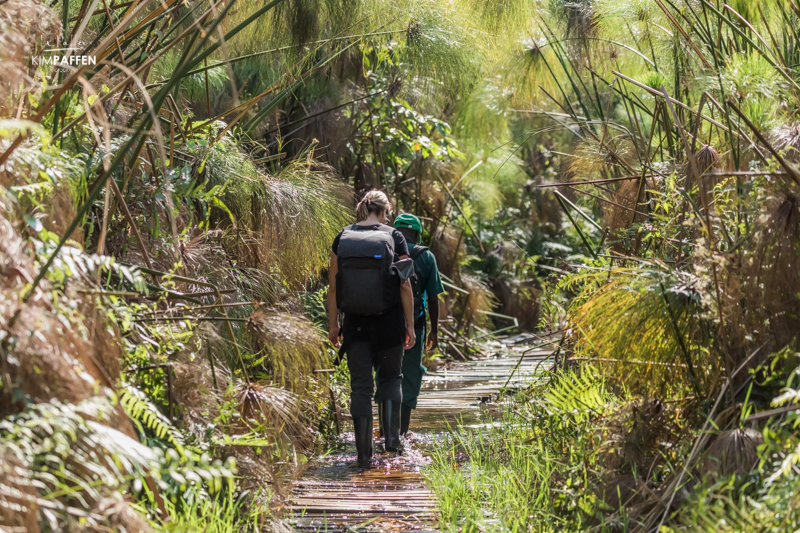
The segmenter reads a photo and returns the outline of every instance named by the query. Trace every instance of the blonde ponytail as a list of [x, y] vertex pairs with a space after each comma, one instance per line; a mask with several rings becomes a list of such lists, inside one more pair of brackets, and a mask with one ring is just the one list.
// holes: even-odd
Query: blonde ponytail
[[382, 191], [376, 190], [372, 190], [367, 192], [357, 206], [356, 213], [357, 222], [360, 222], [368, 218], [371, 213], [377, 215], [385, 211], [388, 216], [391, 212], [392, 208], [387, 196]]

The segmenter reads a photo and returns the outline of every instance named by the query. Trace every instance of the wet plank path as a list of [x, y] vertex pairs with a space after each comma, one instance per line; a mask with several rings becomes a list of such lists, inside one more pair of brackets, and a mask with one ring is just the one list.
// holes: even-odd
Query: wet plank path
[[[503, 345], [495, 343], [496, 353], [483, 359], [457, 364], [448, 369], [426, 374], [417, 410], [412, 415], [410, 435], [406, 441], [406, 450], [402, 458], [377, 453], [371, 469], [359, 469], [355, 464], [355, 451], [352, 432], [342, 435], [340, 446], [331, 453], [317, 460], [293, 487], [288, 507], [291, 527], [300, 532], [317, 532], [430, 531], [437, 530], [435, 498], [426, 485], [421, 471], [430, 460], [428, 455], [432, 445], [457, 424], [472, 426], [481, 424], [481, 406], [502, 388], [521, 359], [519, 369], [514, 373], [509, 387], [522, 385], [540, 364], [551, 355], [551, 346], [537, 348], [530, 344]], [[382, 439], [375, 438], [377, 452], [382, 451]], [[377, 412], [375, 422], [377, 431]]]

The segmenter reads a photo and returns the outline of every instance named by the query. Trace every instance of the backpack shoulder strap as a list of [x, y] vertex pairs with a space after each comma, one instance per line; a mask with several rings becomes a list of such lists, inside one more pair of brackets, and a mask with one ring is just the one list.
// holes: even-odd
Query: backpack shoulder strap
[[415, 245], [414, 249], [409, 254], [412, 260], [416, 260], [421, 254], [428, 250], [429, 250], [429, 248], [424, 246], [419, 245]]

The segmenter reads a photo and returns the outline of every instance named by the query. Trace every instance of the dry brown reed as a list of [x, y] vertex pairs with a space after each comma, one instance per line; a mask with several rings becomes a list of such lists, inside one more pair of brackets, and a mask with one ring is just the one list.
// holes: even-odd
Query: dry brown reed
[[604, 510], [614, 512], [624, 508], [630, 519], [635, 520], [659, 505], [658, 497], [652, 487], [654, 479], [660, 478], [670, 469], [669, 458], [674, 448], [686, 435], [686, 428], [682, 426], [680, 413], [676, 406], [656, 399], [638, 399], [619, 407], [610, 414], [602, 425], [598, 434], [599, 447], [596, 451], [603, 474], [595, 486], [596, 494]]
[[121, 494], [117, 493], [112, 496], [107, 497], [99, 501], [94, 511], [104, 519], [101, 527], [108, 530], [129, 533], [149, 533], [153, 530], [148, 522], [139, 512], [134, 510], [127, 502], [123, 500]]
[[436, 235], [440, 231], [443, 217], [446, 213], [448, 200], [441, 180], [450, 181], [455, 175], [452, 166], [429, 157], [429, 159], [418, 159], [412, 162], [407, 171], [401, 178], [395, 189], [396, 199], [398, 206], [402, 206], [402, 212], [410, 212], [429, 219], [428, 232], [432, 235]]
[[[737, 358], [743, 357], [749, 345], [747, 337], [763, 338], [767, 343], [767, 349], [778, 350], [791, 341], [800, 329], [800, 318], [797, 314], [796, 296], [800, 291], [800, 270], [798, 266], [800, 246], [800, 201], [793, 192], [777, 190], [771, 195], [754, 227], [754, 234], [748, 245], [725, 256], [720, 266], [722, 308], [725, 319], [725, 336], [726, 350]], [[711, 259], [700, 260], [700, 268], [711, 269]]]
[[226, 230], [223, 241], [226, 253], [236, 258], [239, 265], [277, 273], [289, 287], [299, 288], [319, 274], [328, 264], [331, 242], [340, 229], [352, 221], [352, 190], [336, 178], [332, 168], [314, 160], [314, 150], [306, 151], [305, 157], [288, 163], [275, 174], [271, 174], [258, 167], [228, 139], [206, 155], [214, 169], [209, 178], [209, 185], [218, 185], [225, 188], [220, 198], [234, 216], [233, 221], [223, 212], [215, 213], [214, 222], [220, 228]]
[[645, 178], [644, 183], [640, 180], [626, 181], [617, 186], [616, 190], [611, 198], [614, 203], [606, 202], [601, 202], [605, 221], [609, 232], [608, 240], [612, 249], [618, 253], [623, 254], [627, 253], [624, 237], [633, 224], [640, 224], [646, 221], [645, 214], [648, 210], [645, 206], [648, 196], [648, 191], [657, 190], [659, 186], [659, 181], [653, 177]]
[[529, 217], [534, 228], [540, 228], [542, 233], [548, 235], [555, 235], [560, 225], [563, 212], [555, 196], [552, 194], [543, 190], [533, 188], [531, 183], [526, 189], [530, 189], [535, 200], [531, 202], [529, 213]]
[[[37, 404], [53, 405], [68, 410], [80, 402], [106, 402], [102, 396], [112, 392], [119, 376], [120, 339], [118, 330], [108, 321], [104, 310], [78, 298], [70, 291], [59, 298], [48, 299], [42, 291], [25, 304], [20, 301], [19, 292], [32, 278], [34, 266], [26, 251], [25, 243], [14, 231], [11, 223], [0, 210], [0, 334], [2, 345], [2, 386], [0, 390], [0, 414], [3, 418], [20, 413]], [[97, 468], [106, 468], [113, 464], [114, 442], [128, 438], [135, 444], [136, 435], [128, 418], [120, 406], [109, 406], [102, 416], [91, 409], [76, 411], [82, 420], [91, 420], [93, 425], [81, 427], [81, 431], [93, 431], [92, 437], [70, 434], [62, 465], [73, 483], [89, 487]], [[41, 505], [57, 511], [53, 516], [54, 521], [61, 515], [65, 505], [74, 505], [68, 490], [63, 496], [45, 501], [39, 499], [41, 487], [50, 486], [34, 475], [35, 467], [7, 450], [0, 450], [0, 522], [3, 526], [26, 527], [25, 531], [40, 531], [35, 509]], [[115, 530], [150, 531], [145, 521], [123, 500], [108, 500], [116, 488], [100, 486], [81, 494], [82, 502], [95, 523], [101, 523]], [[128, 467], [117, 464], [114, 472], [125, 472]], [[45, 281], [40, 287], [43, 292], [51, 289]], [[81, 319], [81, 306], [89, 318]], [[82, 530], [76, 521], [74, 530]], [[95, 464], [89, 465], [89, 455]], [[6, 513], [13, 509], [13, 517]]]
[[538, 298], [539, 292], [536, 285], [536, 281], [532, 279], [522, 279], [526, 256], [519, 247], [509, 242], [498, 242], [486, 256], [486, 271], [489, 277], [490, 286], [498, 304], [497, 312], [513, 317], [518, 320], [520, 329], [530, 331], [536, 328], [539, 319], [540, 305]]
[[445, 193], [441, 190], [441, 186], [428, 180], [423, 180], [419, 188], [420, 209], [428, 216], [434, 219], [433, 229], [437, 229], [439, 219], [444, 216], [447, 203]]
[[461, 278], [464, 289], [469, 292], [462, 304], [460, 321], [463, 328], [473, 324], [484, 326], [489, 322], [488, 316], [480, 311], [492, 311], [494, 298], [492, 293], [486, 282], [475, 276], [467, 274], [462, 274]]
[[36, 533], [40, 531], [38, 519], [38, 508], [39, 498], [34, 481], [31, 477], [30, 473], [16, 451], [6, 447], [0, 447], [0, 528], [9, 531], [20, 531], [26, 533]]
[[431, 239], [430, 248], [435, 257], [439, 271], [450, 278], [457, 279], [459, 275], [460, 267], [460, 262], [466, 255], [466, 237], [463, 231], [453, 227], [447, 227], [438, 229]]
[[772, 141], [776, 149], [782, 151], [786, 159], [795, 163], [800, 163], [800, 122], [785, 124], [778, 126], [772, 130], [771, 135]]
[[613, 236], [620, 233], [619, 231], [628, 229], [632, 220], [636, 223], [640, 223], [644, 220], [643, 216], [629, 210], [639, 211], [638, 205], [642, 200], [646, 192], [640, 189], [640, 181], [628, 181], [619, 185], [613, 196], [613, 201], [620, 205], [606, 204], [603, 205], [604, 216], [606, 224]]
[[706, 190], [711, 190], [718, 182], [718, 177], [709, 174], [721, 168], [723, 164], [722, 158], [717, 150], [712, 145], [704, 145], [701, 149], [696, 152], [694, 156], [694, 160], [701, 177], [699, 183], [695, 182], [691, 168], [691, 163], [687, 157], [681, 168], [682, 175], [686, 177], [687, 182], [683, 185], [687, 190], [691, 190], [695, 185], [706, 187]]
[[[35, 271], [33, 263], [25, 252], [27, 246], [14, 231], [10, 222], [0, 213], [0, 264], [5, 265], [0, 274], [0, 320], [3, 330], [4, 351], [14, 342], [14, 364], [5, 364], [3, 382], [19, 383], [30, 401], [45, 402], [55, 398], [73, 404], [97, 394], [95, 382], [112, 388], [119, 374], [119, 354], [118, 337], [114, 338], [100, 311], [96, 317], [94, 339], [90, 337], [92, 333], [78, 316], [71, 316], [41, 297], [29, 304], [20, 303], [19, 292], [27, 281], [31, 280]], [[13, 387], [3, 387], [0, 391], [2, 397], [0, 415], [7, 416], [21, 411], [24, 406], [23, 398], [14, 394]], [[134, 435], [130, 425], [124, 423], [119, 427], [126, 428], [129, 435]]]
[[619, 135], [611, 135], [603, 141], [587, 136], [578, 141], [573, 151], [566, 159], [564, 173], [570, 181], [578, 181], [602, 178], [619, 173], [623, 175], [630, 174], [630, 170], [636, 166], [636, 150], [634, 145], [627, 136]]
[[302, 387], [317, 369], [327, 368], [327, 353], [320, 332], [308, 318], [299, 314], [294, 314], [274, 308], [257, 310], [248, 320], [246, 327], [254, 345], [265, 357], [262, 364], [267, 372], [275, 382], [288, 387]]
[[307, 452], [313, 447], [313, 433], [310, 419], [303, 401], [299, 396], [283, 388], [271, 386], [267, 383], [253, 383], [247, 384], [242, 382], [237, 384], [234, 391], [234, 395], [241, 418], [240, 432], [253, 432], [266, 435], [273, 439], [277, 436], [283, 437], [288, 442], [276, 444], [285, 446], [288, 444], [301, 451]]
[[[227, 389], [230, 381], [230, 373], [227, 366], [216, 356], [227, 348], [227, 343], [209, 322], [203, 322], [196, 328], [194, 341], [187, 345], [187, 349], [181, 351], [174, 357], [173, 364], [174, 377], [172, 385], [172, 390], [175, 402], [181, 407], [183, 427], [191, 434], [200, 437], [205, 434], [208, 426], [208, 420], [218, 416], [223, 394]], [[210, 360], [215, 360], [213, 372]]]
[[55, 43], [61, 32], [61, 28], [52, 10], [42, 3], [31, 0], [9, 0], [0, 4], [0, 78], [0, 116], [7, 117], [18, 116], [18, 111], [26, 102], [26, 93], [35, 83], [28, 65], [28, 58], [39, 48], [38, 44], [49, 40]]
[[735, 475], [744, 476], [754, 467], [758, 459], [758, 446], [763, 443], [763, 436], [761, 432], [753, 428], [738, 428], [730, 430], [722, 431], [708, 447], [701, 468], [702, 475], [706, 477], [706, 482], [713, 483], [720, 477]]
[[604, 468], [617, 474], [644, 475], [653, 464], [654, 459], [664, 459], [659, 456], [673, 443], [677, 442], [683, 433], [677, 421], [675, 406], [656, 399], [641, 399], [622, 406], [611, 415], [603, 428], [604, 436], [600, 454]]
[[537, 328], [540, 312], [539, 290], [533, 280], [523, 280], [505, 276], [492, 281], [492, 287], [493, 293], [500, 305], [497, 311], [502, 314], [517, 318], [520, 330], [531, 331]]

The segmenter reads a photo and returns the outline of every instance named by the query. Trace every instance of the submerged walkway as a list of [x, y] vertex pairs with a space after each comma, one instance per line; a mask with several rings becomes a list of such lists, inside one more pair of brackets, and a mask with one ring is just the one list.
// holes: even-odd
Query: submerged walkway
[[[421, 471], [430, 460], [428, 455], [433, 444], [456, 425], [471, 426], [481, 424], [481, 406], [503, 387], [522, 357], [522, 361], [508, 387], [522, 384], [552, 351], [550, 346], [536, 348], [529, 343], [500, 348], [500, 353], [483, 359], [457, 364], [448, 369], [430, 373], [425, 376], [423, 391], [411, 420], [411, 433], [406, 442], [406, 451], [402, 457], [393, 457], [387, 454], [376, 454], [371, 470], [362, 470], [355, 466], [355, 450], [352, 433], [344, 434], [339, 447], [332, 453], [319, 459], [293, 487], [288, 508], [291, 526], [298, 532], [316, 532], [431, 531], [437, 529], [435, 497], [426, 485]], [[378, 451], [382, 449], [382, 439], [374, 439]]]

